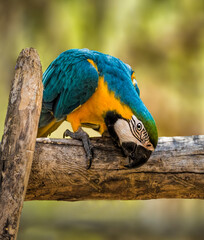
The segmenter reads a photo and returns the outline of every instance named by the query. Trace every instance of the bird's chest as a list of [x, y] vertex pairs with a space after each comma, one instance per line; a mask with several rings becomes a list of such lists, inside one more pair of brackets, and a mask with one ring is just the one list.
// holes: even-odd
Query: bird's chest
[[107, 111], [116, 111], [123, 116], [127, 118], [131, 119], [132, 113], [132, 112], [129, 107], [121, 103], [120, 99], [116, 98], [114, 92], [108, 90], [108, 87], [106, 81], [105, 83], [103, 78], [102, 76], [99, 80], [98, 86], [94, 94], [82, 105], [76, 109], [70, 114], [68, 115], [67, 120], [71, 122], [71, 123], [74, 121], [79, 122], [82, 126], [84, 125], [89, 126], [95, 129], [100, 127], [103, 129], [99, 131], [107, 130], [103, 128], [105, 128], [104, 118], [106, 114]]

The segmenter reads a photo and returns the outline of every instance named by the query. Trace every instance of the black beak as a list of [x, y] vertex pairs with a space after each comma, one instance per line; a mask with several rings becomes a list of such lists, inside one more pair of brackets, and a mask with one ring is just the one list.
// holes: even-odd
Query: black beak
[[129, 157], [129, 164], [127, 165], [125, 165], [125, 167], [132, 168], [134, 167], [135, 168], [142, 166], [145, 162], [146, 163], [150, 156], [152, 152], [152, 151], [149, 150], [140, 145], [135, 144], [137, 143], [131, 142], [123, 142], [122, 144], [122, 148], [125, 155]]

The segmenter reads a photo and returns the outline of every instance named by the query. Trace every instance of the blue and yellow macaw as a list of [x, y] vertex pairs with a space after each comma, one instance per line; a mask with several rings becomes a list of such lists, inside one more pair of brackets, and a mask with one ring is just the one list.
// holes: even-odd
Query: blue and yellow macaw
[[43, 82], [44, 88], [43, 95], [42, 110], [39, 123], [38, 137], [46, 137], [59, 127], [60, 124], [65, 120], [71, 123], [73, 131], [66, 130], [63, 137], [70, 136], [74, 138], [82, 140], [88, 161], [88, 168], [90, 167], [93, 156], [93, 150], [87, 133], [84, 132], [81, 127], [90, 127], [100, 132], [103, 136], [107, 131], [113, 139], [121, 148], [125, 155], [129, 157], [129, 163], [126, 167], [136, 167], [140, 166], [146, 162], [156, 147], [158, 139], [156, 124], [153, 118], [143, 103], [140, 97], [140, 92], [136, 81], [134, 72], [131, 67], [115, 57], [98, 52], [85, 49], [72, 49], [61, 53], [49, 66], [43, 75]]

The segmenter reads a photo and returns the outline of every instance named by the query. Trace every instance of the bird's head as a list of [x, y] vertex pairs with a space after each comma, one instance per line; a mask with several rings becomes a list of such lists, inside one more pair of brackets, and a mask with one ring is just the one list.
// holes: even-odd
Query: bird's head
[[107, 111], [105, 118], [105, 122], [110, 135], [114, 140], [122, 149], [124, 153], [129, 159], [129, 164], [125, 167], [138, 167], [146, 163], [152, 153], [156, 147], [158, 139], [157, 129], [154, 120], [151, 116], [149, 112], [144, 113], [140, 120], [136, 115], [132, 115], [132, 119], [126, 119], [115, 111]]
[[102, 90], [103, 100], [100, 104], [106, 106], [103, 115], [105, 123], [109, 133], [113, 139], [122, 149], [125, 155], [129, 157], [129, 163], [126, 167], [138, 167], [145, 164], [156, 147], [158, 139], [158, 135], [155, 121], [142, 101], [140, 97], [140, 91], [138, 87], [134, 72], [129, 65], [124, 63], [120, 60], [111, 56], [103, 55], [100, 60], [97, 61], [97, 69], [99, 73], [99, 80], [98, 89]]

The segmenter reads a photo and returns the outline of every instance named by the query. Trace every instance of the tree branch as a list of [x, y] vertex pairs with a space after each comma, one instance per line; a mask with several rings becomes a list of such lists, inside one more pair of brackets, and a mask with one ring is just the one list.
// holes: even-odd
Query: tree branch
[[43, 88], [42, 85], [42, 72], [40, 60], [36, 50], [32, 48], [22, 50], [18, 58], [15, 70], [15, 75], [12, 83], [4, 131], [0, 148], [0, 239], [9, 240], [16, 239], [20, 217], [29, 177], [34, 153], [38, 124], [41, 108]]
[[126, 160], [121, 154], [121, 150], [115, 147], [110, 138], [91, 138], [94, 148], [94, 158], [92, 166], [90, 170], [86, 170], [85, 157], [84, 151], [80, 141], [68, 139], [37, 139], [37, 141], [32, 168], [25, 200], [67, 200], [71, 201], [93, 199], [146, 199], [169, 198], [195, 198], [204, 199], [204, 136], [177, 137], [163, 137], [159, 139], [158, 146], [147, 163], [140, 168], [132, 169], [127, 169], [122, 166]]

